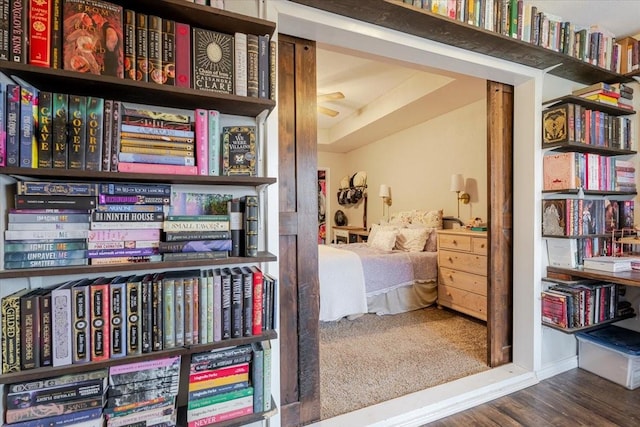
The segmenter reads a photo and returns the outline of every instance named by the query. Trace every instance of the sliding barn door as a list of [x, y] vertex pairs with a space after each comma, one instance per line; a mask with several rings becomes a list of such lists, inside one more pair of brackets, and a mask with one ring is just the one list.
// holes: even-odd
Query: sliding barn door
[[316, 66], [315, 43], [285, 36], [280, 33], [278, 47], [279, 175], [278, 179], [280, 206], [279, 254], [280, 294], [281, 404], [282, 425], [287, 427], [307, 424], [320, 419], [319, 370], [319, 301], [317, 232], [318, 227], [316, 82]]
[[492, 368], [512, 361], [512, 315], [513, 281], [512, 277], [513, 265], [512, 247], [513, 203], [512, 199], [513, 179], [513, 86], [489, 81], [487, 85], [487, 183], [489, 214], [489, 246], [487, 328], [488, 326], [488, 363]]

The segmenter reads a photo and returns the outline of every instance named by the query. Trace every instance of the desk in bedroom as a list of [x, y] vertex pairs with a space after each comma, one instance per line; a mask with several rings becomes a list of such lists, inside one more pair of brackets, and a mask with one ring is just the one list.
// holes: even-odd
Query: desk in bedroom
[[438, 230], [438, 305], [453, 309], [485, 321], [487, 320], [487, 233], [456, 229], [454, 230]]
[[368, 236], [368, 232], [365, 228], [361, 227], [353, 226], [332, 226], [333, 239], [333, 243], [357, 243], [366, 242]]

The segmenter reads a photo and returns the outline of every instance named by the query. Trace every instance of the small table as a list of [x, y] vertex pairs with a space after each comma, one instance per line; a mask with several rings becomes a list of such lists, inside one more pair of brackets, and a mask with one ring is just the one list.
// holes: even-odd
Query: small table
[[333, 243], [357, 243], [366, 242], [368, 236], [368, 232], [365, 228], [361, 227], [353, 226], [332, 226], [333, 238]]

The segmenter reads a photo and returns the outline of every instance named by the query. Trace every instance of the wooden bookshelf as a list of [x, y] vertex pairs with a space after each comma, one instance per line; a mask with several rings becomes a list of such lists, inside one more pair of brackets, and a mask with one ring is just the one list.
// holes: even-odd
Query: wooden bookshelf
[[290, 0], [297, 3], [380, 26], [441, 43], [538, 69], [547, 69], [561, 64], [562, 66], [551, 69], [549, 73], [566, 79], [585, 84], [600, 82], [628, 82], [633, 81], [632, 75], [622, 75], [580, 60], [571, 56], [448, 18], [407, 4], [400, 0]]

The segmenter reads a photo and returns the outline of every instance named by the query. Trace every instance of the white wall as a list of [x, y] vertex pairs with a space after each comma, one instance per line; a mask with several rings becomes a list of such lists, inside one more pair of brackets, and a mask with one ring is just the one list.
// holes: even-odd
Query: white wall
[[318, 166], [327, 166], [331, 168], [332, 219], [337, 208], [343, 210], [349, 219], [349, 225], [361, 226], [364, 207], [362, 203], [355, 205], [338, 205], [336, 196], [342, 176], [350, 176], [361, 170], [367, 173], [368, 195], [368, 226], [381, 220], [383, 216], [383, 206], [378, 194], [380, 183], [391, 186], [392, 204], [390, 213], [414, 209], [430, 210], [443, 209], [446, 216], [457, 216], [457, 206], [456, 194], [449, 191], [451, 173], [461, 173], [465, 178], [466, 191], [472, 197], [469, 205], [460, 204], [460, 218], [464, 221], [474, 217], [487, 218], [486, 100], [482, 100], [343, 154], [318, 152]]

